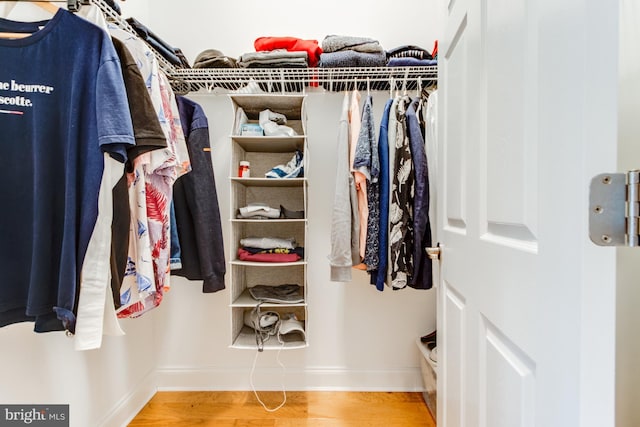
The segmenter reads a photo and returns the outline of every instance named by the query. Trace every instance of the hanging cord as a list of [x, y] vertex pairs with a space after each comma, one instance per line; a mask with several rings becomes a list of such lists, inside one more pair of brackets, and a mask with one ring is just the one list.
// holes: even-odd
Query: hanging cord
[[[254, 329], [256, 344], [259, 352], [263, 351], [264, 343], [272, 336], [277, 334], [280, 324], [280, 317], [279, 313], [271, 311], [267, 312], [261, 312], [261, 305], [265, 302], [261, 299], [250, 313], [250, 320], [246, 323]], [[263, 319], [268, 319], [266, 324], [263, 327], [262, 323]]]
[[280, 409], [285, 405], [287, 399], [286, 392], [284, 384], [284, 377], [286, 372], [286, 368], [280, 359], [281, 352], [284, 347], [284, 342], [281, 342], [281, 346], [278, 350], [276, 359], [278, 364], [282, 367], [282, 374], [281, 385], [283, 396], [283, 400], [277, 407], [273, 408], [268, 408], [265, 403], [261, 400], [255, 387], [253, 379], [255, 371], [256, 364], [258, 356], [261, 351], [256, 351], [253, 362], [250, 374], [250, 384], [253, 392], [256, 398], [266, 411], [271, 412], [275, 412]]

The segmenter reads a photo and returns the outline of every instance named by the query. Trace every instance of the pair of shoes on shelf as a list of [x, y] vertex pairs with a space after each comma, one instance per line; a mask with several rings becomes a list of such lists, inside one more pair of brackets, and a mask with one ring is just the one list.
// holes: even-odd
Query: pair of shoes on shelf
[[296, 150], [296, 151], [291, 160], [287, 164], [283, 165], [278, 165], [273, 168], [265, 174], [265, 178], [295, 178], [304, 176], [304, 172], [303, 163], [304, 158], [303, 154], [301, 150]]
[[420, 338], [420, 341], [425, 344], [429, 350], [431, 350], [435, 348], [437, 344], [437, 331], [434, 330], [434, 331]]
[[437, 363], [437, 347], [434, 347], [429, 353], [429, 357], [431, 361], [433, 361], [436, 365]]
[[286, 313], [281, 316], [277, 311], [267, 311], [263, 312], [259, 309], [262, 302], [251, 310], [244, 311], [244, 324], [255, 331], [256, 344], [259, 351], [263, 351], [265, 342], [272, 336], [277, 336], [278, 341], [283, 345], [287, 342], [292, 341], [306, 341], [306, 335], [303, 322], [297, 319], [295, 313]]
[[298, 319], [294, 313], [288, 313], [283, 315], [279, 326], [277, 335], [278, 341], [282, 344], [291, 341], [306, 341], [306, 334], [304, 328], [304, 323]]

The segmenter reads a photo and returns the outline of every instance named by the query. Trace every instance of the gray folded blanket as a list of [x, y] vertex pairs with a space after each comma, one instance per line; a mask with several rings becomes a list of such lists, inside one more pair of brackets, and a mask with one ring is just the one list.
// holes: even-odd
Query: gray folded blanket
[[384, 52], [376, 53], [365, 53], [353, 51], [342, 51], [340, 52], [325, 53], [321, 54], [319, 66], [325, 68], [352, 67], [385, 67], [387, 62], [386, 55]]
[[296, 284], [283, 284], [277, 286], [259, 285], [249, 288], [249, 293], [255, 300], [273, 303], [300, 303], [305, 302], [302, 293], [302, 288]]
[[301, 51], [294, 51], [290, 52], [283, 49], [276, 49], [278, 50], [253, 52], [242, 54], [239, 59], [239, 65], [243, 67], [247, 67], [253, 64], [259, 63], [263, 64], [286, 63], [302, 65], [308, 65], [307, 52]]
[[366, 37], [331, 35], [327, 35], [322, 42], [321, 45], [323, 52], [328, 53], [349, 50], [366, 53], [374, 53], [385, 52], [377, 40]]

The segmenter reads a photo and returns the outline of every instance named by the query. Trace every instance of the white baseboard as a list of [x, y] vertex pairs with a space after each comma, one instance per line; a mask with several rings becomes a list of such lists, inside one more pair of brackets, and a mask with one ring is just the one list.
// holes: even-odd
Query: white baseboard
[[[404, 391], [419, 392], [424, 391], [420, 369], [414, 368], [391, 370], [360, 370], [356, 371], [343, 369], [287, 369], [283, 377], [281, 368], [257, 368], [254, 375], [253, 381], [257, 390], [280, 390], [284, 384], [284, 390], [311, 391], [386, 391], [397, 392]], [[158, 391], [190, 391], [197, 390], [226, 391], [251, 390], [250, 379], [250, 368], [244, 369], [226, 369], [204, 368], [200, 369], [184, 368], [162, 368], [157, 370], [157, 385]]]
[[128, 394], [122, 397], [111, 412], [107, 414], [101, 422], [97, 424], [100, 427], [104, 427], [119, 426], [126, 427], [144, 406], [153, 396], [157, 390], [156, 382], [157, 376], [156, 372], [152, 371]]

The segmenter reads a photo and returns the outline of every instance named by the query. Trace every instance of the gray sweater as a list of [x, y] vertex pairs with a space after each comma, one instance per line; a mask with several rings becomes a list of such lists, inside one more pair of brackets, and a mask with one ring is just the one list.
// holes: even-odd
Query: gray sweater
[[333, 35], [326, 36], [321, 45], [323, 52], [328, 53], [349, 50], [366, 53], [384, 53], [384, 50], [377, 40], [366, 37], [349, 36]]

